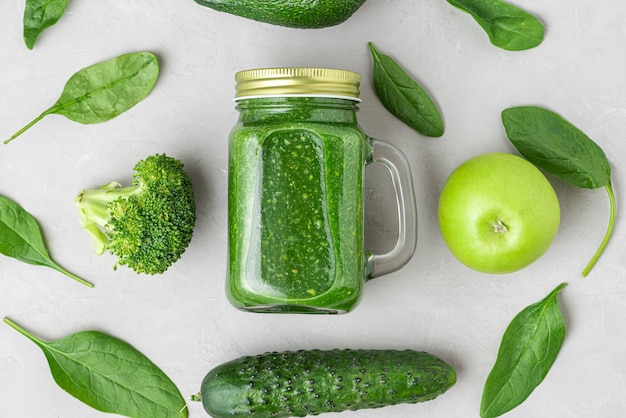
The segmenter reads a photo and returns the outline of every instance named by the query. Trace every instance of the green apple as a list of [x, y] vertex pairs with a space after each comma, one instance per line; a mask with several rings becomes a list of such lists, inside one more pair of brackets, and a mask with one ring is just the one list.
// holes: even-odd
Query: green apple
[[547, 251], [557, 232], [560, 220], [560, 206], [555, 192], [551, 184], [539, 169], [523, 158], [507, 153], [494, 152], [477, 156], [464, 162], [453, 171], [444, 184], [439, 201], [438, 215], [441, 234], [446, 244], [454, 256], [465, 265], [480, 272], [502, 274], [518, 271], [534, 262]]

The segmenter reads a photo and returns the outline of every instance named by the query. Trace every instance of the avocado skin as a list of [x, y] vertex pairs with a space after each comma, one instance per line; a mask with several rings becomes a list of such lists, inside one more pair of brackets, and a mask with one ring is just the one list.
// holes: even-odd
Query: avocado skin
[[262, 22], [287, 27], [303, 29], [314, 29], [328, 27], [340, 24], [349, 18], [356, 10], [362, 6], [365, 0], [194, 0], [199, 4], [219, 11]]

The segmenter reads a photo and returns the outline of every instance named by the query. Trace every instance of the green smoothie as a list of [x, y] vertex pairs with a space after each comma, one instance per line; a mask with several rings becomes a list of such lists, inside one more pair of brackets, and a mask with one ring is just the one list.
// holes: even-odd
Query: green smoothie
[[347, 100], [311, 98], [246, 99], [239, 103], [240, 118], [230, 136], [229, 217], [229, 264], [227, 293], [232, 303], [239, 308], [260, 312], [347, 312], [358, 302], [365, 275], [366, 258], [363, 245], [363, 172], [369, 148], [368, 140], [355, 122], [355, 103]]

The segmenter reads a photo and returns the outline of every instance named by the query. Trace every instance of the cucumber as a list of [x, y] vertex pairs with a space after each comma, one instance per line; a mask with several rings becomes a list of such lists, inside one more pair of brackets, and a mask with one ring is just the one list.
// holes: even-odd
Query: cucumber
[[308, 0], [194, 0], [199, 4], [216, 10], [266, 23], [295, 28], [322, 28], [337, 25], [348, 19], [357, 9], [361, 7], [365, 0], [318, 0], [314, 1]]
[[409, 350], [338, 350], [307, 350], [267, 353], [256, 356], [246, 356], [223, 364], [211, 370], [203, 379], [200, 395], [205, 411], [214, 418], [261, 417], [299, 417], [329, 412], [374, 408], [403, 403], [415, 403], [433, 399], [447, 390], [456, 382], [456, 371], [442, 360], [428, 353]]

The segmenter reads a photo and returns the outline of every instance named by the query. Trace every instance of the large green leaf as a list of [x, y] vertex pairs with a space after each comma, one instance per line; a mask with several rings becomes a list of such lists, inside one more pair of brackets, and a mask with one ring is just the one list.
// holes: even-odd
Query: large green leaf
[[502, 119], [508, 138], [520, 153], [534, 164], [577, 187], [586, 188], [596, 188], [605, 186], [610, 183], [611, 167], [603, 150], [583, 132], [555, 112], [536, 106], [522, 106], [505, 109], [502, 113]]
[[451, 4], [461, 10], [470, 14], [486, 33], [492, 44], [502, 49], [514, 51], [524, 50], [536, 47], [543, 41], [545, 29], [543, 25], [536, 17], [517, 7], [499, 0], [446, 0]]
[[31, 50], [40, 36], [46, 29], [55, 24], [63, 15], [68, 4], [69, 0], [26, 0], [23, 21], [23, 35], [26, 46]]
[[434, 101], [426, 91], [415, 81], [390, 57], [378, 51], [370, 42], [369, 47], [374, 60], [373, 76], [374, 88], [379, 99], [387, 110], [400, 120], [420, 133], [427, 136], [438, 137], [444, 134], [444, 124], [438, 108]]
[[7, 140], [5, 144], [16, 138], [48, 114], [59, 114], [79, 123], [90, 124], [105, 122], [115, 117], [131, 108], [148, 96], [157, 80], [159, 72], [159, 66], [156, 56], [149, 52], [137, 52], [122, 55], [112, 59], [89, 66], [75, 73], [67, 82], [60, 97], [56, 103]]
[[511, 322], [504, 333], [496, 361], [487, 379], [484, 387], [480, 409], [480, 417], [485, 418], [491, 418], [499, 416], [513, 409], [522, 403], [544, 379], [557, 357], [565, 337], [565, 326], [561, 312], [558, 307], [557, 296], [567, 284], [563, 283], [554, 290], [544, 299], [523, 309]]
[[536, 106], [521, 106], [507, 109], [502, 112], [502, 119], [508, 138], [516, 148], [524, 157], [537, 166], [577, 187], [594, 189], [604, 186], [609, 198], [610, 210], [608, 226], [603, 239], [600, 245], [582, 273], [583, 277], [589, 273], [603, 252], [613, 232], [617, 210], [615, 196], [611, 182], [611, 166], [603, 150], [583, 132], [555, 112]]
[[45, 246], [39, 225], [33, 216], [24, 209], [16, 202], [6, 197], [0, 196], [0, 253], [26, 263], [34, 265], [46, 266], [58, 271], [79, 282], [92, 288], [93, 285], [79, 277], [68, 271], [52, 260]]
[[182, 418], [188, 416], [185, 400], [173, 382], [155, 364], [129, 344], [121, 340], [98, 331], [89, 331], [79, 332], [54, 341], [45, 341], [35, 336], [5, 317], [4, 322], [28, 338], [42, 349], [49, 364], [53, 378], [62, 389], [86, 404], [100, 411], [138, 418]]

